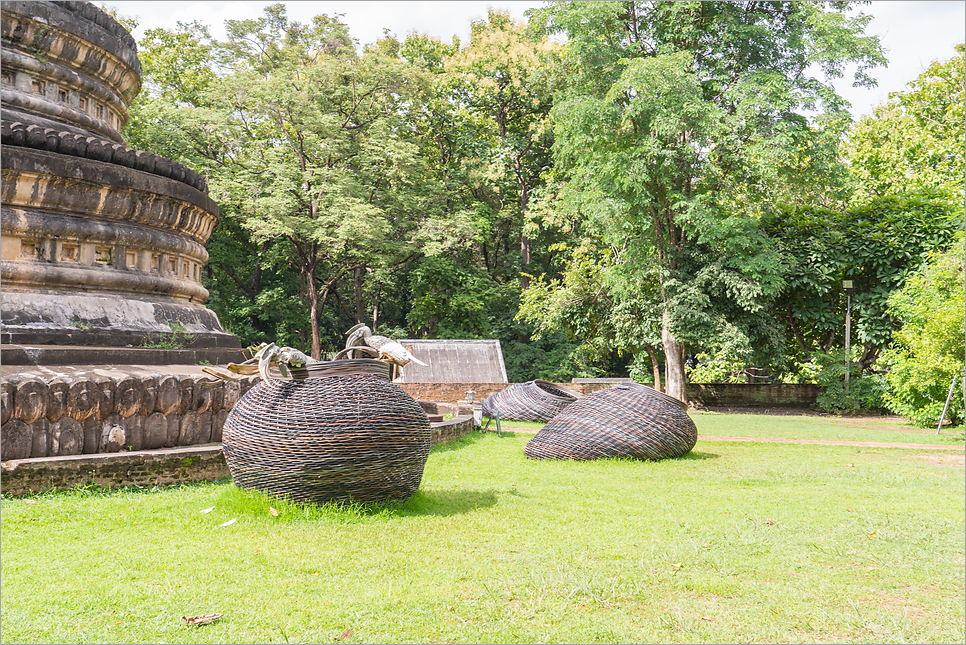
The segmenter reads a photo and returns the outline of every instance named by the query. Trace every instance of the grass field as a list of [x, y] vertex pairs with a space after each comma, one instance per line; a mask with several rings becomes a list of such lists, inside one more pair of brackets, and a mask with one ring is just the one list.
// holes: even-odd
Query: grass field
[[[7, 642], [858, 642], [964, 642], [964, 471], [960, 451], [701, 441], [686, 458], [653, 463], [628, 461], [554, 462], [528, 460], [521, 452], [530, 435], [489, 432], [433, 448], [419, 493], [405, 504], [376, 508], [300, 506], [237, 490], [229, 482], [161, 490], [83, 491], [2, 500], [2, 642]], [[900, 442], [962, 442], [962, 434], [911, 435], [870, 422], [806, 417], [701, 414], [694, 415], [701, 434], [817, 438], [894, 436]], [[213, 624], [187, 628], [181, 616], [223, 613]]]

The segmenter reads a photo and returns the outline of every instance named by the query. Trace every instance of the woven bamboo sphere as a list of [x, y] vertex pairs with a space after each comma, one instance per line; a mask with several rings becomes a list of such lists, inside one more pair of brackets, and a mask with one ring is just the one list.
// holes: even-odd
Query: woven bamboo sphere
[[582, 395], [570, 389], [542, 380], [535, 380], [522, 383], [515, 383], [481, 401], [483, 415], [504, 419], [539, 422], [549, 420]]
[[263, 381], [241, 398], [225, 421], [223, 437], [224, 454], [234, 483], [241, 488], [261, 490], [303, 502], [380, 502], [408, 500], [418, 489], [432, 442], [428, 416], [411, 396], [388, 380], [388, 364], [384, 375], [373, 372], [372, 364], [386, 364], [362, 359], [330, 362], [314, 368], [309, 378]]
[[582, 397], [562, 410], [542, 428], [526, 446], [524, 452], [526, 456], [536, 459], [569, 459], [584, 460], [614, 457], [653, 460], [684, 456], [693, 448], [697, 440], [697, 428], [687, 413], [685, 405], [676, 399], [643, 385], [630, 383], [619, 385]]

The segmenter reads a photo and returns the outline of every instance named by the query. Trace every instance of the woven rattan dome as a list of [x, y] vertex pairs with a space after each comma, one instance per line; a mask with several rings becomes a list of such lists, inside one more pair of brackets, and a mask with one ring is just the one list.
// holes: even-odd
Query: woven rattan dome
[[687, 413], [683, 403], [649, 387], [636, 384], [622, 384], [583, 397], [565, 408], [546, 424], [526, 446], [523, 453], [534, 459], [571, 459], [584, 460], [614, 457], [654, 460], [683, 456], [693, 448], [697, 440], [696, 426]]
[[263, 380], [237, 403], [226, 420], [223, 435], [224, 454], [234, 483], [242, 488], [262, 490], [296, 500], [316, 503], [349, 501], [363, 503], [406, 500], [419, 488], [431, 444], [429, 420], [417, 402], [403, 390], [388, 380], [388, 364], [362, 359], [329, 362], [313, 366], [308, 378]]
[[481, 404], [483, 414], [489, 417], [522, 421], [547, 421], [551, 419], [563, 409], [582, 396], [575, 391], [541, 380], [534, 380], [523, 383], [514, 384], [484, 399]]

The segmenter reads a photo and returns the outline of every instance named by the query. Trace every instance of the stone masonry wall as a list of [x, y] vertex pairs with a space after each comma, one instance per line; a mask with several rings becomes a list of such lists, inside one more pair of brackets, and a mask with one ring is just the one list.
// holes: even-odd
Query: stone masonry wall
[[[690, 404], [700, 406], [798, 408], [807, 408], [814, 404], [820, 390], [817, 385], [803, 384], [734, 384], [715, 383], [711, 384], [688, 384]], [[464, 401], [466, 391], [475, 390], [474, 399], [478, 402], [510, 385], [503, 383], [400, 383], [399, 385], [418, 400], [452, 403]], [[555, 384], [585, 395], [613, 386], [615, 382], [592, 382]]]
[[[173, 375], [101, 377], [76, 379], [58, 378], [48, 382], [35, 376], [8, 378], [0, 386], [0, 460], [35, 458], [146, 450], [220, 442], [225, 418], [237, 400], [257, 382], [257, 376], [229, 382]], [[692, 403], [705, 406], [809, 407], [819, 392], [817, 386], [782, 384], [690, 384], [689, 390]], [[509, 384], [478, 383], [402, 383], [401, 387], [417, 400], [456, 404], [465, 400], [466, 392], [473, 389], [477, 403]], [[585, 395], [609, 387], [611, 383], [567, 383], [562, 385]]]
[[257, 381], [255, 376], [231, 382], [172, 375], [150, 376], [99, 377], [75, 379], [58, 378], [49, 382], [37, 377], [13, 377], [0, 384], [0, 460], [52, 457], [160, 449], [220, 442], [225, 418], [238, 399]]

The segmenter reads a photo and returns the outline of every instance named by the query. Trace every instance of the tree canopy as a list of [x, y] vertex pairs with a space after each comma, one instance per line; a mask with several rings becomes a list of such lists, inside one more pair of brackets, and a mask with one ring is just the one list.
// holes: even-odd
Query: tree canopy
[[848, 276], [857, 282], [853, 312], [863, 369], [883, 369], [881, 356], [913, 318], [892, 300], [934, 252], [945, 252], [963, 219], [963, 48], [950, 61], [939, 61], [856, 126], [831, 82], [853, 68], [855, 84], [872, 85], [869, 69], [886, 62], [877, 38], [864, 34], [869, 18], [848, 2], [549, 2], [519, 23], [497, 9], [471, 24], [470, 41], [445, 43], [415, 32], [359, 47], [338, 16], [318, 15], [305, 24], [289, 20], [284, 5], [271, 5], [258, 20], [228, 20], [226, 40], [216, 43], [202, 24], [148, 30], [140, 45], [145, 89], [133, 105], [126, 135], [131, 144], [174, 159], [204, 174], [224, 216], [208, 245], [211, 260], [204, 275], [212, 306], [228, 328], [249, 344], [269, 339], [321, 355], [342, 345], [342, 331], [358, 321], [395, 337], [500, 338], [510, 380], [631, 375], [686, 401], [688, 376], [800, 378], [802, 365], [841, 346], [844, 306], [839, 281]]
[[[856, 63], [856, 84], [872, 84], [867, 70], [885, 61], [877, 38], [861, 35], [869, 16], [845, 17], [846, 2], [828, 8], [814, 3], [700, 2], [557, 2], [531, 13], [531, 20], [548, 32], [567, 36], [562, 66], [570, 82], [555, 95], [553, 111], [555, 169], [563, 178], [556, 206], [582, 223], [586, 233], [612, 246], [629, 247], [621, 274], [636, 283], [653, 262], [657, 267], [668, 394], [686, 400], [685, 357], [687, 344], [738, 342], [750, 349], [773, 334], [764, 318], [766, 302], [783, 287], [783, 267], [771, 241], [762, 232], [757, 219], [774, 197], [774, 187], [795, 184], [804, 167], [833, 163], [822, 128], [842, 126], [848, 119], [844, 104], [829, 83], [847, 63]], [[801, 112], [815, 109], [819, 114], [813, 125]]]
[[891, 93], [888, 103], [876, 107], [871, 115], [862, 118], [849, 135], [844, 149], [856, 181], [855, 198], [864, 199], [898, 193], [925, 192], [946, 194], [951, 202], [962, 207], [966, 172], [966, 157], [963, 152], [966, 147], [966, 100], [963, 87], [966, 82], [966, 45], [956, 47], [956, 54], [946, 61], [935, 61], [918, 77], [909, 83], [907, 91]]

